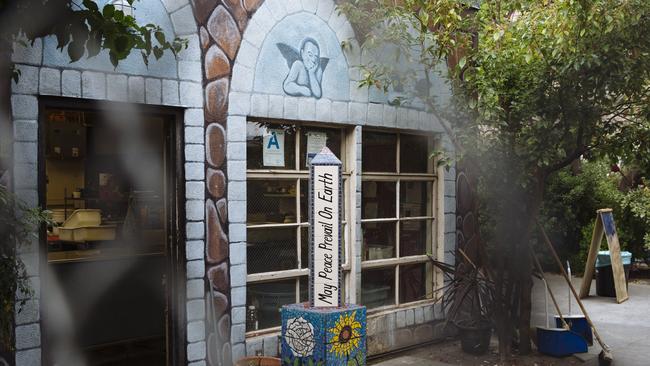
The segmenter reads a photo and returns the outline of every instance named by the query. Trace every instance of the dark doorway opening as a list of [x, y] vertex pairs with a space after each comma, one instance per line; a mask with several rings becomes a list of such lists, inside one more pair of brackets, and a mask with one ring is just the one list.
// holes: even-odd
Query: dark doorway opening
[[39, 132], [39, 193], [42, 206], [52, 212], [52, 224], [43, 233], [41, 292], [44, 358], [46, 364], [71, 364], [124, 366], [137, 365], [176, 365], [182, 357], [182, 339], [184, 281], [176, 280], [184, 277], [182, 245], [178, 245], [181, 227], [182, 171], [179, 113], [173, 110], [147, 108], [124, 104], [82, 104], [77, 101], [56, 99], [42, 104]]

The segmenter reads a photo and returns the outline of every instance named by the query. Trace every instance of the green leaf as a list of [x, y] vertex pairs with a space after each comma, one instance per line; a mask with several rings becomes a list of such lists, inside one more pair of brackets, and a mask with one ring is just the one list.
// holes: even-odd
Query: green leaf
[[117, 68], [119, 61], [118, 57], [115, 52], [111, 51], [110, 50], [109, 55], [110, 61], [112, 65], [116, 68]]
[[91, 33], [91, 36], [88, 41], [86, 45], [86, 46], [88, 53], [88, 58], [90, 58], [96, 56], [101, 50], [102, 34], [99, 32], [94, 32], [96, 33]]
[[160, 59], [162, 57], [163, 53], [163, 49], [157, 46], [154, 46], [153, 50], [154, 56], [157, 58], [155, 59]]
[[162, 45], [164, 45], [166, 42], [166, 40], [164, 32], [160, 31], [156, 31], [155, 33], [155, 37], [158, 42]]
[[85, 49], [83, 42], [75, 40], [69, 44], [67, 49], [71, 62], [74, 62], [78, 60], [83, 56]]
[[463, 57], [459, 60], [459, 66], [462, 70], [465, 67], [466, 63], [466, 59], [467, 58]]
[[102, 13], [105, 18], [109, 18], [113, 17], [114, 14], [116, 9], [115, 10], [115, 6], [112, 4], [108, 4], [104, 6]]
[[92, 11], [98, 11], [98, 6], [96, 2], [91, 0], [83, 0], [82, 2], [83, 6]]
[[128, 37], [124, 35], [120, 35], [115, 39], [114, 44], [114, 50], [117, 55], [121, 56], [125, 54], [125, 53], [129, 51], [129, 39]]

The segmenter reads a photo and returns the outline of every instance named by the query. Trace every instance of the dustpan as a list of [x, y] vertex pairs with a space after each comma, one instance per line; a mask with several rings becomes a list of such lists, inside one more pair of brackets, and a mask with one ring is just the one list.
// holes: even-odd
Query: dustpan
[[[569, 326], [570, 330], [582, 336], [586, 341], [589, 347], [593, 345], [593, 335], [591, 327], [588, 322], [584, 315], [573, 315], [571, 309], [571, 299], [572, 295], [569, 287], [568, 306], [568, 314], [563, 316], [564, 319]], [[562, 327], [562, 320], [559, 315], [555, 315], [555, 323], [556, 327]], [[571, 270], [569, 262], [567, 260], [567, 274], [570, 279], [571, 277]]]
[[[568, 325], [565, 327], [557, 327], [553, 328], [549, 326], [548, 305], [548, 296], [550, 290], [545, 279], [542, 274], [542, 280], [545, 287], [545, 303], [546, 327], [537, 327], [537, 342], [538, 352], [557, 357], [563, 357], [571, 355], [575, 353], [584, 353], [588, 351], [587, 341], [578, 333], [569, 329]], [[561, 324], [565, 322], [564, 317], [560, 315]], [[558, 308], [554, 297], [552, 298], [557, 309]]]

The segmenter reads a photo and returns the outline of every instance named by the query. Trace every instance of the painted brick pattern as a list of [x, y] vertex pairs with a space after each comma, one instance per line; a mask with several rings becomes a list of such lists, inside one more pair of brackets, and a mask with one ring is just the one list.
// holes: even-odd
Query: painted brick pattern
[[[187, 278], [186, 289], [187, 303], [185, 309], [187, 320], [187, 358], [190, 365], [204, 365], [207, 353], [205, 323], [207, 309], [205, 305], [205, 263], [204, 259], [205, 217], [203, 206], [205, 198], [205, 141], [202, 128], [205, 122], [203, 108], [203, 88], [201, 84], [201, 54], [198, 44], [198, 30], [189, 0], [165, 0], [164, 4], [177, 35], [186, 37], [190, 41], [188, 49], [180, 53], [175, 67], [183, 73], [182, 77], [175, 79], [71, 69], [60, 67], [42, 67], [43, 57], [43, 40], [37, 39], [32, 46], [15, 45], [12, 59], [23, 73], [19, 83], [12, 86], [12, 107], [13, 111], [15, 148], [18, 153], [14, 162], [14, 185], [17, 195], [33, 206], [37, 204], [37, 167], [38, 95], [48, 95], [185, 107], [185, 150], [194, 160], [185, 163], [188, 220], [186, 230], [187, 244]], [[41, 364], [41, 318], [39, 306], [41, 302], [40, 277], [38, 270], [37, 244], [20, 248], [21, 253], [29, 267], [29, 280], [34, 293], [19, 313], [16, 308], [16, 345], [15, 365], [20, 366], [37, 366]], [[25, 294], [17, 293], [17, 299], [28, 298]]]
[[[210, 277], [211, 294], [206, 309], [217, 309], [216, 318], [207, 320], [211, 324], [222, 324], [226, 318], [231, 322], [230, 334], [221, 334], [207, 326], [208, 353], [220, 354], [222, 358], [213, 360], [212, 365], [230, 362], [246, 355], [275, 354], [277, 345], [276, 335], [245, 340], [246, 272], [246, 118], [250, 116], [309, 121], [313, 120], [356, 125], [356, 173], [361, 172], [361, 126], [392, 128], [415, 131], [444, 132], [440, 122], [433, 114], [369, 102], [369, 90], [357, 87], [360, 71], [350, 68], [350, 100], [344, 101], [261, 94], [253, 92], [255, 65], [265, 38], [277, 22], [292, 14], [303, 11], [314, 14], [328, 24], [340, 41], [354, 36], [352, 28], [346, 18], [335, 11], [335, 2], [331, 0], [241, 0], [226, 0], [219, 2], [195, 1], [195, 14], [200, 30], [200, 46], [203, 57], [203, 80], [205, 100], [206, 180], [206, 259], [207, 273], [226, 273], [217, 269], [226, 262], [230, 269], [228, 279], [221, 279], [219, 287]], [[430, 324], [434, 319], [433, 304], [430, 309], [411, 310], [409, 320], [411, 327], [425, 327], [416, 333], [435, 334]], [[357, 224], [352, 268], [357, 274], [356, 293], [348, 294], [348, 300], [355, 303], [360, 297], [361, 245], [361, 227]], [[349, 65], [360, 64], [359, 46], [353, 39], [356, 46], [344, 52]], [[356, 217], [360, 217], [361, 180], [358, 175], [355, 190], [357, 198]], [[214, 207], [225, 200], [228, 217], [222, 217]], [[391, 327], [395, 327], [395, 312], [385, 316]], [[453, 246], [456, 240], [445, 234], [445, 245]], [[387, 332], [392, 339], [391, 348], [396, 345], [395, 334]], [[219, 291], [225, 281], [230, 293]], [[220, 173], [227, 177], [223, 184]], [[413, 339], [413, 330], [408, 336]]]

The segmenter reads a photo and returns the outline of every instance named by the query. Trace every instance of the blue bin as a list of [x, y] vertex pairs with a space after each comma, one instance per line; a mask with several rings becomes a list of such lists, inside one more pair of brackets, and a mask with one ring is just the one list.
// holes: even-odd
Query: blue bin
[[[593, 338], [592, 329], [586, 319], [583, 315], [563, 315], [564, 319], [570, 327], [570, 330], [578, 334], [583, 337], [589, 346], [593, 345]], [[555, 315], [555, 321], [556, 327], [560, 328], [564, 326], [563, 325], [561, 319], [558, 315]]]
[[577, 353], [586, 353], [588, 349], [587, 343], [582, 336], [572, 331], [561, 328], [549, 328], [537, 327], [537, 340], [538, 352], [556, 357], [565, 357]]

